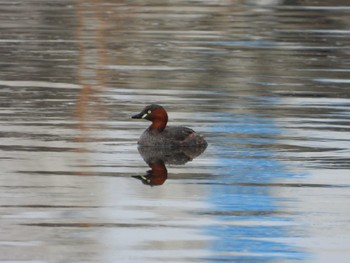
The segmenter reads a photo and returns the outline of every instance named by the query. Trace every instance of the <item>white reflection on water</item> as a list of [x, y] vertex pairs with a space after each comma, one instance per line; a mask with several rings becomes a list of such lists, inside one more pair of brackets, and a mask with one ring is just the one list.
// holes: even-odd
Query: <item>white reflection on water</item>
[[15, 87], [34, 87], [39, 88], [39, 87], [47, 89], [48, 88], [53, 88], [72, 89], [79, 89], [82, 87], [79, 85], [68, 83], [59, 83], [55, 82], [37, 81], [12, 81], [0, 80], [0, 85], [5, 86], [17, 88]]

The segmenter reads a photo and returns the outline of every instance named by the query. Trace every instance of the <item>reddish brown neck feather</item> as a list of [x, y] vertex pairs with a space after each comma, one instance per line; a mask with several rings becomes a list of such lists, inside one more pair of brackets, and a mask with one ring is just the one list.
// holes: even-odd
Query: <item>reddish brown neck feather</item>
[[166, 111], [163, 109], [157, 109], [152, 112], [152, 120], [151, 118], [152, 123], [151, 128], [159, 131], [163, 131], [165, 129], [168, 119], [168, 117]]

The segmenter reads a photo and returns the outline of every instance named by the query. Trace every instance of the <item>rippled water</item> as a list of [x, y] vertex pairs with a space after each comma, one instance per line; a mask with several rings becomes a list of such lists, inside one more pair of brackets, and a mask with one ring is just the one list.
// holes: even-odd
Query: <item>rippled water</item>
[[[289, 262], [294, 261], [317, 262], [345, 262], [350, 256], [350, 212], [349, 208], [350, 164], [350, 69], [350, 7], [348, 1], [155, 1], [40, 1], [1, 2], [0, 27], [0, 123], [0, 261], [19, 262]], [[201, 156], [175, 152], [165, 153], [172, 161], [153, 164], [136, 145], [137, 139], [149, 123], [129, 118], [151, 102], [158, 102], [168, 109], [171, 124], [189, 126], [205, 136], [210, 144]]]

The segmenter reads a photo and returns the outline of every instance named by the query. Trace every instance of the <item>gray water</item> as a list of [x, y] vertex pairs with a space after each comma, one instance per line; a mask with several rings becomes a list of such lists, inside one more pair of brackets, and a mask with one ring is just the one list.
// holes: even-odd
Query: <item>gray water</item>
[[[350, 134], [350, 37], [350, 7], [348, 1], [286, 1], [117, 1], [28, 0], [0, 2], [0, 262], [334, 262], [347, 262], [350, 255]], [[131, 120], [131, 116], [153, 101], [167, 108], [171, 124], [189, 126], [205, 136], [210, 146], [196, 158], [183, 159], [184, 153], [167, 152], [180, 160], [164, 164], [157, 173], [149, 167], [135, 143], [148, 124], [145, 120]]]

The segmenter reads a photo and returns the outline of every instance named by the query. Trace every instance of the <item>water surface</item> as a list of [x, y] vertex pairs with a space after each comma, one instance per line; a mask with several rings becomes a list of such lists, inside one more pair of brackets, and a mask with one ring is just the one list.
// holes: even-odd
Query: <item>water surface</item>
[[[347, 1], [254, 1], [147, 1], [84, 1], [54, 0], [43, 3], [32, 0], [24, 2], [1, 2], [0, 77], [0, 237], [0, 261], [13, 262], [313, 262], [344, 261], [350, 257], [349, 188], [350, 124], [349, 23], [350, 7]], [[171, 124], [189, 126], [205, 136], [210, 146], [197, 158], [176, 157], [174, 161], [163, 164], [146, 163], [135, 142], [149, 123], [129, 118], [153, 101], [167, 108]]]

